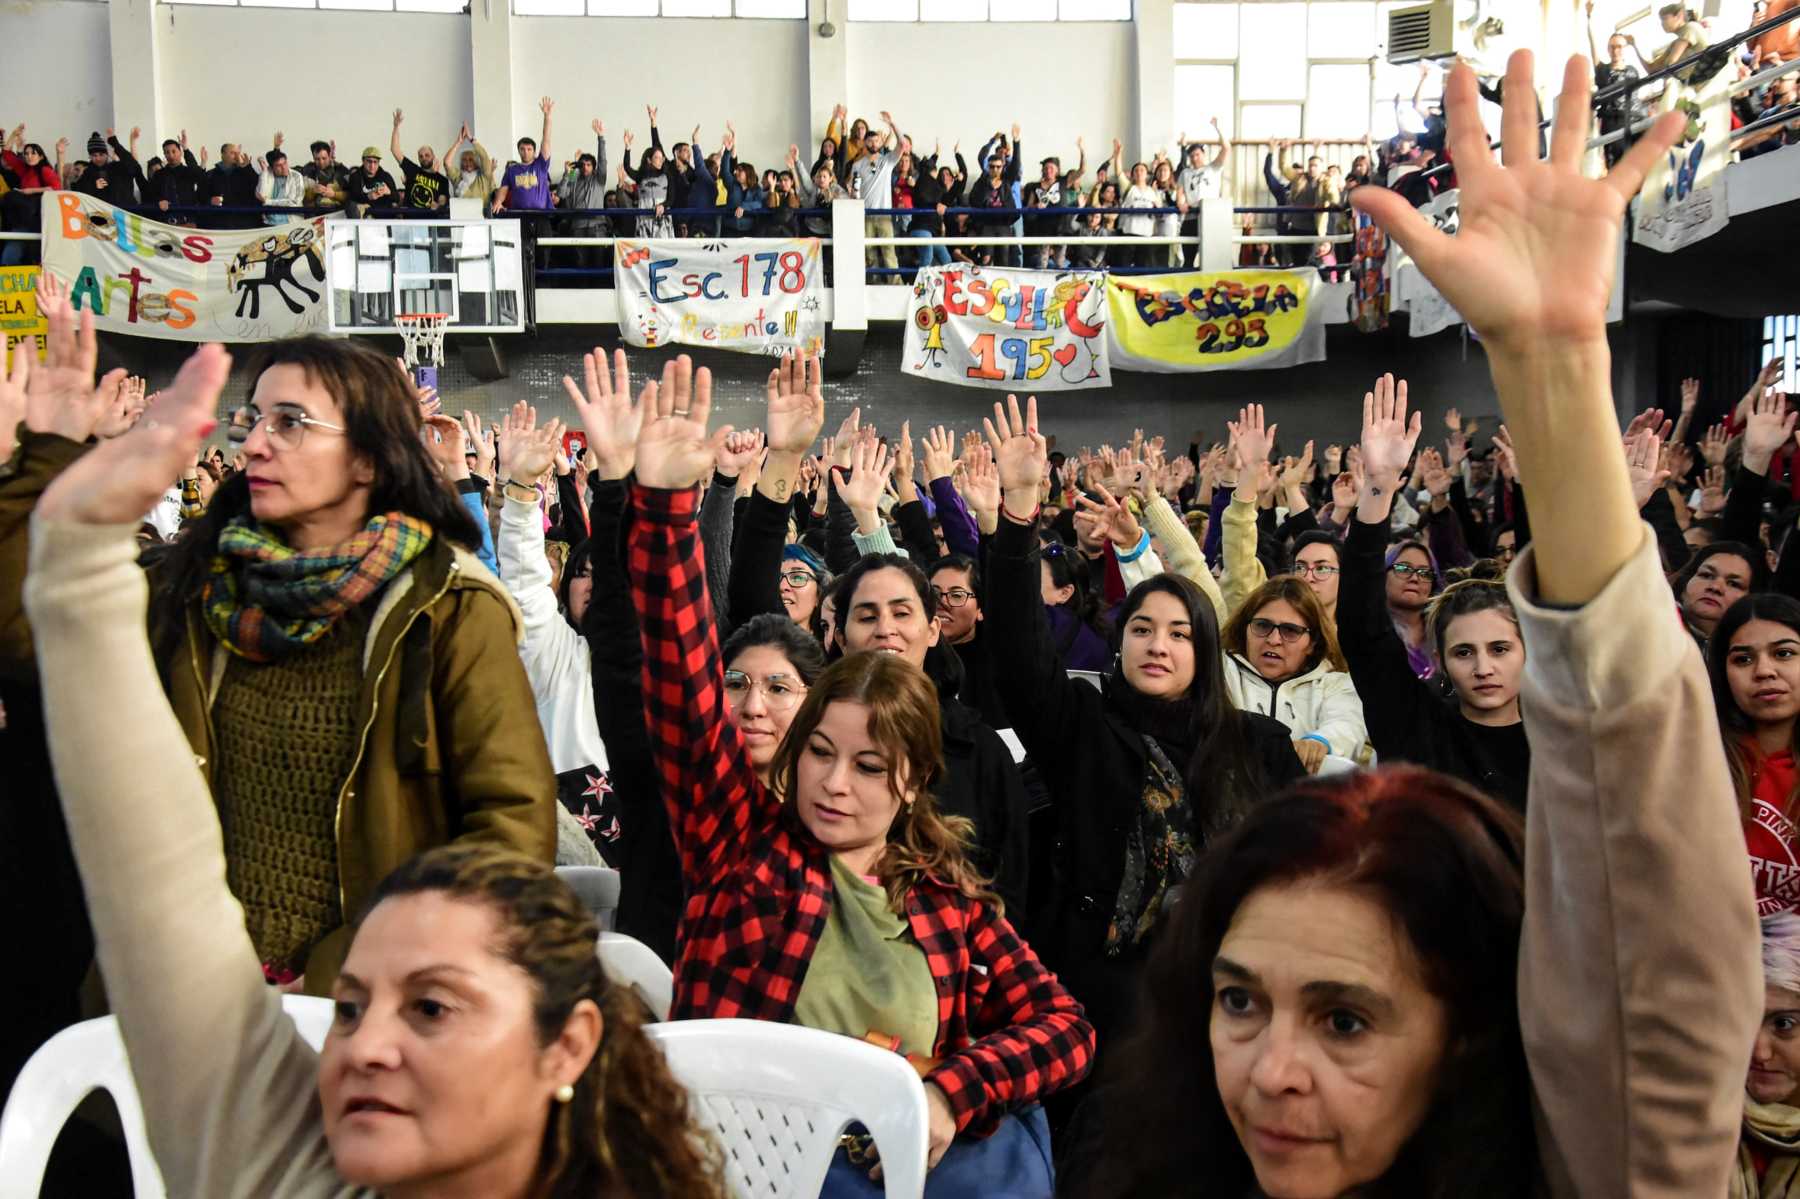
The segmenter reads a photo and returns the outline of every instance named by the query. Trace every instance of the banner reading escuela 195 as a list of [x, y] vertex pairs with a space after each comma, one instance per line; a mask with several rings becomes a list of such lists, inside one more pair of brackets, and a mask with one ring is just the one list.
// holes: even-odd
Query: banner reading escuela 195
[[42, 200], [43, 268], [69, 287], [74, 307], [93, 310], [99, 330], [182, 341], [261, 341], [320, 331], [326, 323], [323, 217], [243, 230], [203, 230], [157, 223], [75, 192], [51, 192]]
[[1279, 368], [1325, 359], [1323, 311], [1314, 296], [1319, 277], [1312, 268], [1292, 270], [1242, 270], [1227, 272], [1183, 272], [1158, 275], [1108, 276], [1109, 340], [1114, 367], [1147, 372], [1175, 372]]

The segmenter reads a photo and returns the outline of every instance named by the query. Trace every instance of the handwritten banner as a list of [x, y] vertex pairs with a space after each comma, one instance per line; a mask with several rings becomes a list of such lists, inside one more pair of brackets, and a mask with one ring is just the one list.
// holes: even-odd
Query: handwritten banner
[[36, 290], [39, 268], [35, 266], [0, 267], [0, 330], [5, 336], [4, 368], [10, 372], [15, 348], [23, 343], [34, 347], [37, 361], [44, 361], [47, 354], [47, 320], [39, 313], [36, 301]]
[[326, 321], [323, 217], [243, 230], [203, 230], [157, 223], [78, 193], [54, 192], [43, 195], [43, 268], [69, 286], [74, 307], [93, 310], [99, 330], [175, 340], [244, 342], [270, 340], [324, 330]]
[[1632, 238], [1635, 243], [1669, 253], [1722, 231], [1729, 219], [1726, 189], [1730, 147], [1731, 118], [1729, 88], [1734, 72], [1720, 69], [1696, 88], [1673, 77], [1666, 81], [1660, 112], [1682, 111], [1689, 119], [1680, 141], [1648, 173], [1639, 194]]
[[825, 326], [820, 249], [818, 239], [760, 240], [750, 241], [617, 241], [615, 290], [621, 336], [630, 345], [653, 348], [673, 344], [707, 346], [771, 356], [801, 350], [822, 353]]
[[1097, 273], [998, 268], [934, 267], [919, 270], [906, 325], [901, 371], [916, 376], [964, 386], [1049, 391], [1111, 386], [1111, 373], [1107, 349], [1104, 275]]
[[1325, 359], [1323, 311], [1313, 300], [1318, 281], [1316, 270], [1304, 268], [1295, 270], [1244, 270], [1218, 273], [1188, 272], [1143, 276], [1109, 276], [1110, 340], [1114, 365], [1124, 369], [1162, 373], [1235, 369], [1269, 369]]

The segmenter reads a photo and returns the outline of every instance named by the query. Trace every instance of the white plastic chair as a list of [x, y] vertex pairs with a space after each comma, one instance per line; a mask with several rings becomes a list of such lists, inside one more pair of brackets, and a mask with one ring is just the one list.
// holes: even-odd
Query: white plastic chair
[[607, 867], [581, 866], [555, 866], [555, 873], [574, 890], [585, 906], [595, 917], [602, 931], [609, 931], [614, 927], [621, 886], [620, 871]]
[[669, 966], [646, 945], [626, 935], [612, 932], [601, 932], [596, 951], [608, 980], [626, 984], [642, 998], [658, 1021], [667, 1021], [672, 1004], [673, 978]]
[[887, 1199], [921, 1199], [926, 1179], [929, 1117], [922, 1081], [905, 1058], [852, 1038], [797, 1026], [750, 1020], [691, 1020], [648, 1025], [646, 1031], [661, 1045], [673, 1075], [690, 1091], [698, 1119], [716, 1135], [725, 1152], [729, 1185], [739, 1199], [813, 1199], [819, 1194], [842, 1132], [854, 1121], [864, 1125], [878, 1146]]
[[[33, 1054], [17, 1078], [0, 1120], [0, 1199], [38, 1199], [49, 1156], [60, 1131], [83, 1099], [94, 1090], [106, 1090], [118, 1111], [131, 1168], [135, 1199], [163, 1199], [166, 1191], [147, 1138], [141, 1104], [115, 1017], [107, 1016], [78, 1023], [56, 1034]], [[331, 1000], [319, 997], [285, 995], [282, 1005], [308, 1044], [318, 1049], [335, 1013]]]

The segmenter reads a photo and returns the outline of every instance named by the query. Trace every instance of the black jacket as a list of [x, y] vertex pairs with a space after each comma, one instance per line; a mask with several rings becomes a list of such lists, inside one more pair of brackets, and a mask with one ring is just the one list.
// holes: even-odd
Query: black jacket
[[1498, 729], [1477, 725], [1438, 698], [1436, 690], [1413, 673], [1387, 607], [1384, 561], [1388, 543], [1386, 525], [1352, 520], [1342, 551], [1338, 616], [1338, 637], [1364, 710], [1370, 741], [1383, 763], [1402, 760], [1425, 766], [1472, 784], [1523, 812], [1525, 804], [1530, 760], [1523, 724]]
[[[994, 676], [1018, 737], [1043, 776], [1058, 814], [1057, 876], [1047, 912], [1038, 923], [1032, 945], [1082, 1003], [1103, 1038], [1128, 1028], [1143, 952], [1108, 959], [1103, 948], [1124, 872], [1128, 832], [1142, 802], [1150, 757], [1143, 736], [1090, 684], [1068, 678], [1055, 653], [1041, 596], [1036, 527], [1002, 519], [989, 553], [983, 635], [993, 659]], [[1286, 727], [1267, 717], [1245, 713], [1246, 733], [1272, 791], [1301, 776], [1301, 768]]]
[[[205, 189], [209, 204], [214, 197], [219, 197], [223, 208], [261, 208], [261, 200], [257, 193], [258, 177], [250, 166], [230, 167], [216, 165], [207, 173]], [[262, 225], [262, 217], [247, 213], [230, 213], [211, 218], [200, 217], [200, 222], [204, 227], [227, 228], [253, 228]]]
[[[184, 151], [182, 160], [166, 163], [150, 182], [154, 200], [164, 202], [174, 207], [191, 207], [207, 203], [206, 192], [208, 181], [206, 172], [202, 170], [191, 151]], [[185, 214], [178, 219], [191, 221], [194, 214]]]
[[607, 751], [608, 774], [621, 810], [621, 889], [615, 924], [617, 931], [643, 941], [666, 962], [674, 962], [677, 926], [684, 901], [682, 874], [646, 729], [642, 696], [642, 641], [624, 559], [628, 488], [623, 481], [601, 481], [596, 477], [590, 485], [592, 597], [582, 619], [582, 631], [590, 645], [597, 726]]
[[932, 673], [940, 691], [941, 731], [946, 768], [933, 793], [942, 811], [967, 818], [975, 824], [974, 863], [1006, 905], [1007, 918], [1028, 941], [1033, 931], [1026, 916], [1030, 876], [1027, 799], [1020, 771], [1003, 739], [972, 709], [951, 697], [961, 681], [960, 671]]

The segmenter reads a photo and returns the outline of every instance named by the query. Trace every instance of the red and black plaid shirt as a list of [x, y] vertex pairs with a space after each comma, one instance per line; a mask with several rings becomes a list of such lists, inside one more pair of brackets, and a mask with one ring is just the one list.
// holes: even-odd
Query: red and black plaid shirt
[[[680, 930], [673, 1010], [674, 1018], [748, 1018], [788, 1023], [833, 898], [828, 851], [792, 820], [753, 772], [740, 731], [728, 718], [717, 633], [710, 618], [694, 490], [668, 491], [633, 485], [636, 514], [629, 537], [629, 567], [643, 634], [645, 712], [688, 892]], [[905, 899], [907, 922], [938, 986], [938, 1032], [933, 1056], [941, 1060], [926, 1079], [943, 1089], [961, 1130], [983, 1136], [1010, 1110], [1078, 1081], [1091, 1067], [1095, 1036], [1079, 1005], [995, 910], [953, 888], [930, 882], [913, 887]]]

